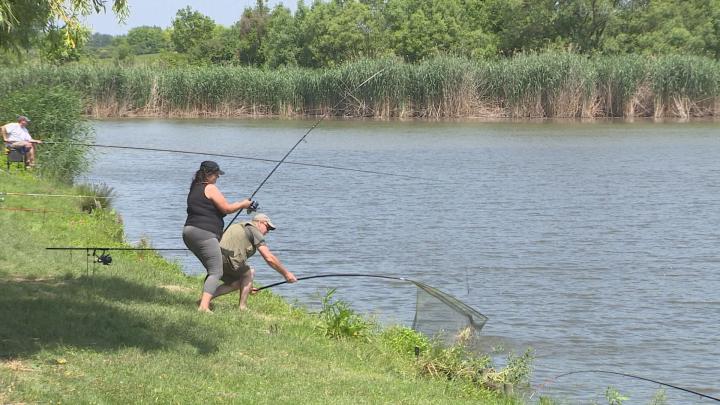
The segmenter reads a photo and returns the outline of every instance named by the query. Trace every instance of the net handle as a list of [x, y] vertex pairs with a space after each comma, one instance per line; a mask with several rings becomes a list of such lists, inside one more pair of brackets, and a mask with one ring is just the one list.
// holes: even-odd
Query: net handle
[[[415, 283], [411, 280], [406, 279], [401, 277], [397, 277], [380, 275], [365, 274], [347, 273], [335, 273], [331, 274], [317, 275], [301, 277], [297, 278], [297, 281], [319, 278], [332, 277], [363, 277], [378, 278]], [[254, 291], [258, 292], [266, 289], [289, 283], [288, 281], [281, 281], [265, 286], [255, 289]]]

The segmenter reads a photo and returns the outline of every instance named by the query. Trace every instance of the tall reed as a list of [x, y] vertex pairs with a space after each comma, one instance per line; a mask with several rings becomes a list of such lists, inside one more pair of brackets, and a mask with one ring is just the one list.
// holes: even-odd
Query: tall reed
[[[160, 69], [147, 67], [117, 67], [78, 65], [59, 67], [26, 67], [3, 69], [0, 75], [0, 95], [31, 85], [65, 85], [83, 93], [91, 103], [86, 113], [98, 116], [219, 116], [274, 115], [285, 116], [330, 114], [338, 116], [390, 118], [395, 117], [557, 117], [712, 116], [720, 114], [720, 62], [708, 58], [676, 55], [653, 58], [630, 55], [592, 58], [572, 53], [550, 52], [538, 54], [523, 54], [510, 59], [472, 61], [467, 59], [442, 56], [409, 65], [396, 58], [362, 59], [330, 69], [285, 68], [274, 70], [245, 67], [210, 66]], [[379, 72], [376, 76], [359, 88], [360, 83]]]

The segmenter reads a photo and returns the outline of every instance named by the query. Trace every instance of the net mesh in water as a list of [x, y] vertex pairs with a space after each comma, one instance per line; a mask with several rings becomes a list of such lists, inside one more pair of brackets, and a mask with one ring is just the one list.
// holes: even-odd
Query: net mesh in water
[[424, 283], [408, 280], [417, 287], [415, 315], [413, 322], [413, 329], [430, 337], [441, 340], [447, 345], [452, 345], [461, 339], [476, 338], [488, 319], [486, 316], [454, 297]]
[[[398, 277], [367, 274], [339, 273], [302, 277], [296, 280], [304, 280], [331, 277], [363, 277], [401, 281], [413, 284], [416, 288], [416, 302], [415, 313], [412, 328], [417, 331], [422, 333], [429, 337], [440, 340], [448, 346], [461, 341], [475, 340], [488, 318], [476, 310], [449, 294], [441, 291], [424, 283]], [[288, 283], [284, 281], [258, 288], [257, 291]]]

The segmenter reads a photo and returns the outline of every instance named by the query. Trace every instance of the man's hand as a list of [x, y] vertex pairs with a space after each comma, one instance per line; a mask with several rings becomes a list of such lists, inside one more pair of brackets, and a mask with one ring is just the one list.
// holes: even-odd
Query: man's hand
[[251, 202], [250, 206], [246, 210], [248, 214], [251, 214], [253, 212], [257, 211], [259, 205], [258, 201], [251, 201]]
[[286, 281], [289, 283], [293, 283], [297, 282], [297, 279], [295, 275], [291, 272], [287, 272], [287, 273], [285, 276]]

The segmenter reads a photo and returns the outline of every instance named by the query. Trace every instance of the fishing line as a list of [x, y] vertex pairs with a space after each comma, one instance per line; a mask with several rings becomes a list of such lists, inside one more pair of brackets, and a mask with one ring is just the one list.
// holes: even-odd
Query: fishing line
[[0, 196], [22, 196], [45, 197], [58, 197], [81, 198], [90, 198], [107, 199], [112, 197], [103, 196], [83, 195], [77, 195], [55, 194], [29, 193], [5, 192], [0, 192]]
[[[59, 144], [92, 147], [103, 148], [120, 149], [146, 151], [161, 152], [184, 154], [207, 156], [230, 158], [263, 162], [278, 163], [282, 161], [273, 159], [249, 157], [245, 156], [215, 153], [197, 152], [178, 150], [154, 148], [99, 144], [81, 143], [44, 142], [46, 144]], [[430, 181], [439, 181], [434, 179], [426, 178], [415, 176], [384, 172], [329, 165], [300, 162], [290, 161], [285, 161], [286, 164], [313, 167], [339, 170], [363, 173], [397, 177]]]
[[15, 211], [23, 212], [42, 213], [56, 213], [69, 214], [67, 215], [74, 214], [82, 214], [84, 213], [69, 211], [50, 210], [44, 209], [23, 208], [17, 207], [0, 207], [0, 210]]
[[[286, 159], [295, 149], [300, 143], [302, 143], [312, 130], [316, 128], [325, 118], [328, 114], [328, 112], [333, 110], [351, 94], [385, 70], [384, 68], [375, 73], [357, 86], [350, 92], [346, 92], [345, 96], [323, 114], [319, 120], [313, 125], [306, 132], [275, 166], [255, 190], [250, 197], [251, 201], [256, 194]], [[222, 233], [225, 233], [242, 211], [242, 209], [240, 209], [225, 228]]]
[[575, 374], [592, 373], [608, 374], [612, 375], [616, 375], [639, 380], [653, 383], [668, 387], [689, 393], [697, 395], [701, 397], [709, 399], [720, 402], [720, 398], [714, 397], [695, 391], [670, 384], [647, 378], [630, 374], [625, 373], [601, 370], [580, 370], [578, 371], [574, 371], [561, 374], [551, 379], [550, 383], [562, 377], [563, 377]]

